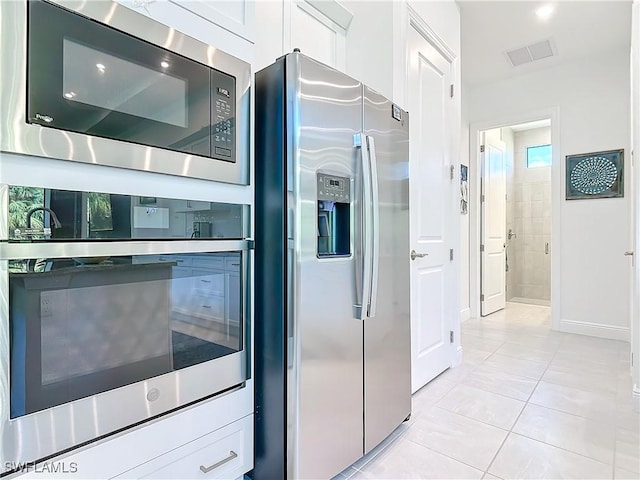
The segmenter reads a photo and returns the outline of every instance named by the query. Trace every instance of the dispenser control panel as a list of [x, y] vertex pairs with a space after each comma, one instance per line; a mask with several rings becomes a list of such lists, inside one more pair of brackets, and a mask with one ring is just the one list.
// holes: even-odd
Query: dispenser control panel
[[317, 173], [318, 191], [318, 200], [330, 201], [344, 203], [350, 203], [350, 178], [330, 175], [322, 173]]

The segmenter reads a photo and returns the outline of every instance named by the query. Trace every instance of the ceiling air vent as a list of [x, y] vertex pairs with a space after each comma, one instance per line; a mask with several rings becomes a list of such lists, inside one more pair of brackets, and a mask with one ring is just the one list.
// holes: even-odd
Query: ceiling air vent
[[549, 39], [523, 47], [505, 52], [509, 60], [514, 67], [524, 64], [529, 63], [553, 56], [554, 55], [554, 51]]

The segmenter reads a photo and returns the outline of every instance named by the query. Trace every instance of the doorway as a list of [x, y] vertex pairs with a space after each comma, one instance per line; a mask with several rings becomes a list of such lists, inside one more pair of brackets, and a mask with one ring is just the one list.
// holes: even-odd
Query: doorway
[[550, 306], [551, 293], [551, 217], [552, 199], [551, 176], [552, 154], [550, 120], [510, 126], [504, 129], [513, 141], [513, 154], [510, 158], [512, 162], [507, 170], [507, 203], [506, 220], [507, 238], [506, 283], [507, 301]]
[[506, 302], [514, 302], [550, 306], [551, 296], [551, 262], [552, 246], [551, 237], [552, 215], [552, 170], [551, 119], [543, 119], [480, 131], [480, 183], [481, 187], [480, 230], [480, 314], [485, 316], [504, 308]]

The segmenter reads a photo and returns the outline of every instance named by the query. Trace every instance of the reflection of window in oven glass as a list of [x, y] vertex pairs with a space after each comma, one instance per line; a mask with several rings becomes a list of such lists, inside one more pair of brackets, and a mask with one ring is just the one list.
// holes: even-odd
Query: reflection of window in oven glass
[[87, 195], [87, 211], [89, 228], [89, 232], [108, 231], [113, 231], [112, 208], [110, 194], [104, 193], [98, 193], [92, 192]]

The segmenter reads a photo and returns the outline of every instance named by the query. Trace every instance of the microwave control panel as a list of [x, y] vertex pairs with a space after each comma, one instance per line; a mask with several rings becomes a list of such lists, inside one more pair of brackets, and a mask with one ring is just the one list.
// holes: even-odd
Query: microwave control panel
[[235, 146], [236, 132], [236, 126], [235, 115], [236, 107], [235, 78], [220, 72], [213, 70], [211, 71], [212, 99], [212, 157], [216, 159], [235, 163], [236, 159], [236, 150]]

